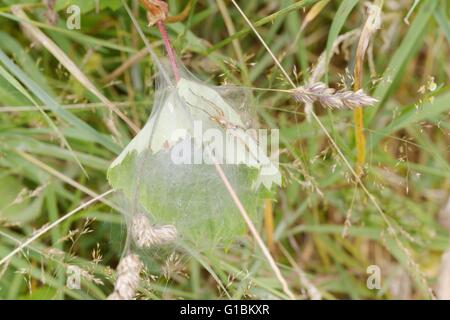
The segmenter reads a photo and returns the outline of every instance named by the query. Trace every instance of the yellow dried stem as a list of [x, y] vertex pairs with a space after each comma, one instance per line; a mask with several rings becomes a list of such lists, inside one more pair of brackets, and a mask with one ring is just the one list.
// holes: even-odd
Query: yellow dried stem
[[[358, 91], [362, 87], [363, 67], [364, 57], [371, 37], [377, 29], [379, 29], [381, 21], [381, 6], [373, 4], [368, 4], [369, 15], [363, 29], [358, 43], [355, 60], [354, 75], [354, 91]], [[355, 171], [358, 176], [363, 176], [366, 153], [366, 147], [364, 131], [364, 118], [362, 106], [359, 106], [354, 109], [355, 140], [357, 152], [356, 166]]]
[[357, 155], [357, 163], [355, 172], [360, 176], [364, 173], [365, 155], [366, 154], [365, 145], [364, 125], [363, 108], [361, 107], [356, 107], [353, 112], [354, 117], [355, 133], [355, 140], [357, 152], [356, 157]]
[[329, 0], [321, 0], [312, 6], [310, 10], [308, 12], [304, 19], [300, 29], [301, 30], [303, 31], [309, 23], [315, 19], [326, 6], [329, 2]]

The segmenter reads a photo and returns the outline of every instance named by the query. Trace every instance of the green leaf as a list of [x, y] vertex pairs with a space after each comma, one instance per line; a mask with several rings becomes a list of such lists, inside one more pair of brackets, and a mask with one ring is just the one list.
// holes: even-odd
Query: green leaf
[[[213, 165], [201, 164], [195, 165], [173, 164], [169, 151], [161, 151], [155, 154], [146, 156], [145, 152], [138, 156], [136, 152], [128, 154], [120, 164], [108, 170], [108, 179], [112, 187], [123, 192], [128, 203], [126, 207], [130, 210], [130, 214], [134, 214], [133, 208], [148, 214], [151, 222], [160, 225], [174, 225], [183, 242], [200, 250], [207, 250], [219, 244], [227, 245], [237, 238], [246, 235], [246, 226], [240, 214]], [[258, 224], [257, 206], [258, 202], [257, 195], [251, 188], [258, 172], [245, 166], [223, 165], [224, 171], [247, 211], [253, 220]]]
[[29, 103], [28, 99], [27, 99], [3, 76], [0, 73], [0, 98], [3, 105], [16, 106], [25, 105]]
[[42, 286], [32, 291], [31, 294], [25, 295], [23, 295], [19, 298], [22, 300], [52, 300], [57, 296], [58, 292], [56, 289], [48, 286]]

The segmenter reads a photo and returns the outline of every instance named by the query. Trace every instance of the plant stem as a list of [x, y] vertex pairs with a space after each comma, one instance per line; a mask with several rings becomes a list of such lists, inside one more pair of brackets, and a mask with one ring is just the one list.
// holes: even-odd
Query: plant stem
[[[357, 153], [356, 166], [355, 170], [358, 176], [361, 176], [363, 173], [363, 169], [365, 161], [365, 154], [366, 152], [365, 147], [364, 124], [363, 108], [359, 106], [354, 109], [353, 114], [354, 118], [355, 138], [356, 149]], [[362, 83], [362, 76], [363, 64], [366, 46], [364, 44], [364, 33], [363, 33], [359, 42], [356, 53], [356, 58], [354, 70], [354, 83], [353, 87], [354, 91], [358, 91], [361, 87]]]
[[180, 81], [180, 76], [179, 71], [173, 49], [172, 48], [170, 42], [164, 23], [161, 20], [156, 23], [161, 34], [164, 44], [169, 60], [172, 69], [176, 82]]
[[[354, 73], [354, 91], [358, 91], [362, 87], [363, 69], [363, 64], [365, 55], [370, 39], [374, 35], [375, 30], [379, 28], [380, 12], [378, 12], [372, 11], [369, 15], [362, 30], [356, 51]], [[358, 176], [362, 176], [364, 172], [364, 168], [366, 153], [366, 143], [364, 133], [364, 116], [362, 107], [360, 105], [354, 109], [355, 141], [357, 153], [356, 166], [355, 171]], [[373, 5], [381, 9], [384, 1], [382, 0], [378, 0]]]
[[[353, 112], [355, 128], [355, 134], [356, 152], [357, 150], [356, 159], [356, 165], [355, 172], [360, 176], [363, 174], [364, 168], [366, 150], [365, 149], [366, 142], [364, 132], [364, 124], [363, 107], [356, 107]], [[354, 86], [355, 90], [359, 90], [355, 88], [358, 86]]]

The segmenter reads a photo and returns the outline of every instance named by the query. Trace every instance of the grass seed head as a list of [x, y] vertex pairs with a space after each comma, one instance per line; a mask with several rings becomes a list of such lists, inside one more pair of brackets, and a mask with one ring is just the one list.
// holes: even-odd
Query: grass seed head
[[338, 109], [347, 108], [352, 109], [358, 106], [371, 106], [375, 104], [377, 100], [364, 93], [363, 90], [351, 91], [345, 90], [337, 91], [321, 82], [318, 82], [298, 87], [292, 91], [295, 99], [299, 102], [307, 104], [311, 104], [315, 102], [318, 102], [324, 106], [333, 109]]
[[140, 272], [142, 268], [142, 263], [138, 256], [134, 254], [130, 254], [121, 259], [117, 269], [118, 276], [115, 285], [113, 293], [109, 297], [108, 295], [108, 300], [130, 300], [134, 298], [137, 288], [139, 284], [140, 276]]

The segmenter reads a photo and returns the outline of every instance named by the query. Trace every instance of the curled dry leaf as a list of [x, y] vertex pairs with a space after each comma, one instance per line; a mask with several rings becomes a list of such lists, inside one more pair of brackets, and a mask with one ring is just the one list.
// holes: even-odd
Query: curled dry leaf
[[146, 8], [147, 12], [148, 25], [151, 26], [155, 25], [158, 21], [163, 21], [167, 18], [168, 14], [168, 6], [164, 1], [158, 0], [140, 0], [141, 4]]

